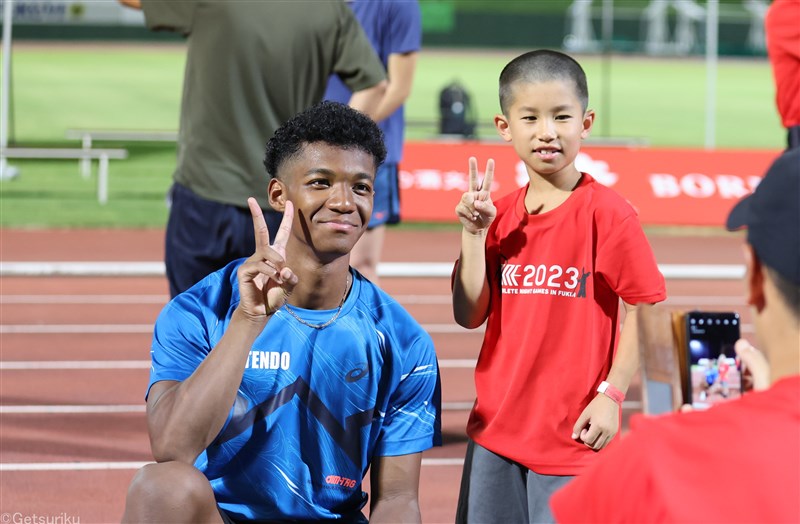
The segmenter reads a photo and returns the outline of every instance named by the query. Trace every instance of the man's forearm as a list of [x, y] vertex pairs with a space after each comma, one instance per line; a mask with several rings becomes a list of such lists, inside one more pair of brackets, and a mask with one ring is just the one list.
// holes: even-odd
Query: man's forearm
[[223, 426], [235, 401], [252, 344], [263, 328], [253, 324], [235, 314], [226, 332], [220, 341], [191, 376], [156, 399], [148, 407], [148, 416], [153, 454], [157, 461], [177, 460], [192, 463], [196, 458], [216, 437]]

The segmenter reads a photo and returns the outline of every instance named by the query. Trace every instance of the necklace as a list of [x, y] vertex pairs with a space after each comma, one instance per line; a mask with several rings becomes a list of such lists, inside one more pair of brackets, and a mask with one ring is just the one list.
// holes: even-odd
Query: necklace
[[287, 302], [283, 307], [287, 312], [299, 322], [304, 325], [316, 329], [322, 329], [330, 325], [337, 320], [341, 312], [350, 287], [350, 278], [348, 274], [346, 278], [346, 283], [345, 290], [340, 303], [335, 314], [327, 321], [321, 324], [313, 324], [304, 320], [294, 312]]

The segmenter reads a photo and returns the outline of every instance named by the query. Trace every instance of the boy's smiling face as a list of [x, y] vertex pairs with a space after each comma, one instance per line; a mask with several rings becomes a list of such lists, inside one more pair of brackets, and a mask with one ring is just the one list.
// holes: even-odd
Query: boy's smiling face
[[535, 83], [519, 81], [512, 85], [513, 98], [506, 115], [499, 115], [494, 118], [499, 133], [505, 141], [511, 142], [517, 154], [527, 166], [528, 170], [548, 179], [557, 175], [578, 173], [573, 163], [580, 149], [582, 140], [588, 136], [594, 121], [594, 111], [584, 111], [573, 84], [562, 79]]

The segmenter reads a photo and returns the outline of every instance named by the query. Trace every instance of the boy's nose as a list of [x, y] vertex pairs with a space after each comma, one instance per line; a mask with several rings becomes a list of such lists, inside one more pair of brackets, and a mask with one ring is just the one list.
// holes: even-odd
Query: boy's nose
[[538, 131], [539, 138], [542, 140], [554, 140], [556, 137], [556, 132], [554, 123], [546, 120], [542, 120], [540, 124]]

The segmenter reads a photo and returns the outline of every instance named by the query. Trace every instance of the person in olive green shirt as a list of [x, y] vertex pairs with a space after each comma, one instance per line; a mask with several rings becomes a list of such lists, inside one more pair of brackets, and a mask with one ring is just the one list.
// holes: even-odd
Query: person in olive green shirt
[[270, 209], [265, 197], [268, 182], [263, 165], [263, 145], [283, 122], [322, 99], [329, 76], [337, 74], [354, 93], [349, 105], [371, 116], [386, 89], [385, 70], [350, 9], [341, 1], [242, 2], [224, 1], [119, 0], [123, 5], [142, 9], [148, 29], [174, 31], [187, 37], [188, 47], [179, 128], [177, 163], [170, 192], [170, 214], [166, 232], [165, 261], [170, 293], [173, 297], [232, 260], [250, 255], [254, 249], [247, 198], [254, 195], [262, 208], [272, 236], [276, 233], [281, 216]]

